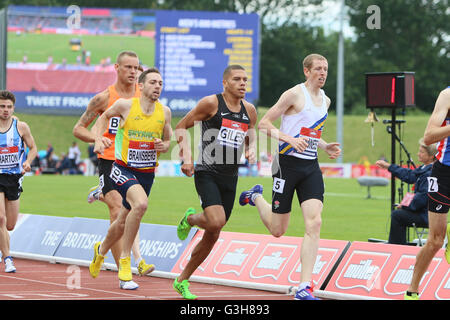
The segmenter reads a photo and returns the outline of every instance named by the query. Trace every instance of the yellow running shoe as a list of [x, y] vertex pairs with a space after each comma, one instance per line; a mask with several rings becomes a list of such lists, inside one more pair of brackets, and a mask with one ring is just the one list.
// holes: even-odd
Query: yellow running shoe
[[445, 251], [445, 256], [446, 260], [450, 265], [450, 243], [449, 245], [450, 239], [450, 223], [448, 224], [447, 225], [446, 233], [447, 235], [447, 243]]
[[131, 263], [131, 258], [129, 257], [125, 257], [127, 258], [121, 258], [119, 261], [119, 270], [118, 274], [119, 280], [126, 281], [130, 281], [132, 280]]
[[413, 292], [408, 294], [408, 292], [405, 292], [404, 296], [404, 300], [419, 300], [420, 298], [418, 293]]
[[94, 245], [94, 257], [89, 267], [89, 271], [91, 276], [95, 279], [97, 277], [101, 269], [103, 262], [106, 257], [101, 255], [100, 256], [99, 250], [101, 243], [102, 242], [96, 242]]
[[139, 264], [137, 268], [140, 276], [143, 276], [148, 274], [154, 271], [155, 270], [155, 266], [152, 264], [146, 264], [146, 263], [144, 259], [142, 259]]

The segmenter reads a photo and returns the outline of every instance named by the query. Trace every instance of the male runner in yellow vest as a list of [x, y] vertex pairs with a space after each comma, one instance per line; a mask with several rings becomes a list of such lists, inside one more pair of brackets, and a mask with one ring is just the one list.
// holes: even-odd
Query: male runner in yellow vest
[[139, 86], [142, 92], [140, 98], [124, 99], [119, 99], [106, 111], [101, 115], [92, 131], [95, 135], [95, 142], [94, 151], [101, 155], [111, 144], [111, 140], [102, 135], [112, 117], [119, 117], [120, 123], [115, 140], [115, 159], [110, 176], [114, 187], [122, 196], [122, 207], [118, 217], [111, 225], [103, 242], [97, 242], [94, 247], [94, 257], [90, 267], [90, 273], [92, 277], [97, 278], [106, 254], [113, 245], [123, 236], [123, 241], [119, 267], [119, 280], [123, 282], [132, 281], [132, 277], [130, 257], [132, 245], [139, 229], [141, 220], [147, 209], [149, 195], [153, 182], [155, 169], [158, 165], [158, 156], [160, 152], [168, 152], [172, 133], [171, 125], [171, 112], [169, 108], [161, 104], [158, 100], [162, 89], [162, 78], [157, 68], [150, 68], [142, 73], [139, 79]]
[[[139, 60], [137, 54], [131, 51], [124, 51], [118, 54], [115, 66], [117, 77], [116, 82], [105, 90], [97, 94], [91, 99], [85, 111], [76, 124], [73, 129], [74, 136], [85, 142], [91, 143], [95, 141], [95, 136], [88, 128], [97, 116], [102, 114], [111, 107], [114, 102], [121, 98], [127, 99], [140, 96], [140, 90], [136, 82], [139, 66]], [[115, 159], [114, 148], [114, 143], [99, 156], [99, 186], [93, 188], [90, 193], [88, 200], [90, 202], [89, 198], [95, 198], [105, 203], [108, 207], [110, 215], [110, 223], [114, 222], [117, 218], [121, 207], [122, 198], [118, 192], [114, 189], [109, 176], [112, 165]], [[136, 260], [138, 266], [138, 270], [141, 275], [145, 275], [154, 270], [154, 266], [146, 264], [140, 255], [139, 246], [139, 236], [137, 236], [133, 249], [133, 254]], [[102, 135], [113, 142], [118, 128], [119, 122], [119, 118], [111, 118], [109, 124]], [[121, 242], [119, 240], [111, 250], [117, 266], [119, 267], [119, 262], [121, 250]], [[136, 289], [138, 286], [131, 283], [127, 283], [128, 287], [121, 286], [122, 289]]]

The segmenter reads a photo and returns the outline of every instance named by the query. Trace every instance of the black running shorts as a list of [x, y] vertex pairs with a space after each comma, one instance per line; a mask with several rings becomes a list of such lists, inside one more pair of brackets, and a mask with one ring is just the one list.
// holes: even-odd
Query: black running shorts
[[432, 212], [444, 214], [448, 213], [450, 206], [450, 166], [444, 165], [437, 161], [433, 165], [432, 171], [430, 177], [428, 177], [428, 210]]
[[305, 201], [311, 199], [317, 199], [323, 202], [324, 187], [323, 178], [317, 159], [311, 160], [301, 159], [293, 156], [289, 156], [280, 154], [278, 160], [274, 159], [273, 178], [272, 201], [272, 212], [282, 214], [291, 212], [292, 200], [295, 191], [300, 204]]
[[113, 184], [111, 179], [110, 176], [111, 169], [114, 162], [114, 160], [108, 160], [101, 158], [99, 158], [98, 166], [99, 182], [100, 189], [102, 190], [103, 195], [106, 195], [109, 191], [114, 190]]
[[0, 192], [2, 192], [5, 194], [5, 198], [9, 200], [9, 201], [13, 201], [18, 200], [20, 196], [23, 191], [22, 186], [23, 176], [19, 174], [0, 174]]
[[224, 209], [227, 222], [232, 212], [235, 199], [238, 176], [233, 176], [223, 175], [206, 171], [196, 171], [194, 175], [195, 186], [200, 199], [201, 203], [203, 209], [213, 205], [221, 205]]
[[122, 198], [122, 203], [125, 208], [129, 210], [131, 209], [131, 205], [126, 200], [128, 189], [132, 186], [136, 184], [141, 185], [148, 197], [152, 186], [154, 181], [155, 174], [152, 171], [151, 173], [145, 172], [136, 171], [120, 165], [116, 163], [114, 163], [111, 170], [110, 179], [115, 189], [121, 194]]

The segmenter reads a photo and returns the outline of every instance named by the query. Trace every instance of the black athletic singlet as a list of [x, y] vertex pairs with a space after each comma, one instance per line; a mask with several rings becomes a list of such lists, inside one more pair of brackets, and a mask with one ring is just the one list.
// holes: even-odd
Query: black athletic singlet
[[228, 175], [237, 176], [239, 162], [242, 155], [244, 144], [250, 121], [249, 117], [242, 101], [240, 103], [242, 109], [238, 112], [233, 112], [228, 109], [222, 94], [217, 94], [218, 104], [218, 109], [216, 114], [210, 119], [202, 122], [202, 131], [200, 145], [200, 152], [196, 166], [194, 171], [206, 171]]

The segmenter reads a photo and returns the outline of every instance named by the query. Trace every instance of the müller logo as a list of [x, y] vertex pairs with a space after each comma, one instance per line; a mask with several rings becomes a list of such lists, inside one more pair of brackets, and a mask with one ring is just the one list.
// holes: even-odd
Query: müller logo
[[214, 267], [214, 274], [234, 274], [239, 277], [243, 272], [246, 266], [249, 262], [253, 254], [256, 250], [259, 244], [258, 242], [249, 241], [245, 240], [233, 240], [229, 242], [227, 247], [223, 250], [223, 254], [217, 262]]
[[369, 292], [374, 289], [381, 289], [381, 273], [387, 262], [391, 254], [387, 253], [368, 252], [355, 250], [340, 273], [336, 282], [336, 286], [341, 289], [347, 289], [362, 288]]
[[270, 278], [277, 281], [283, 273], [289, 262], [293, 257], [295, 253], [297, 251], [298, 247], [297, 245], [290, 244], [272, 243], [268, 243], [264, 248], [257, 260], [250, 271], [250, 277], [254, 279], [266, 278]]
[[[395, 266], [392, 271], [384, 286], [384, 291], [386, 295], [393, 296], [402, 296], [406, 290], [407, 290], [412, 279], [416, 257], [415, 255], [405, 254], [400, 257], [400, 258]], [[442, 259], [438, 258], [433, 258], [428, 268], [425, 272], [420, 282], [419, 291], [423, 293], [423, 292], [427, 290], [428, 286], [440, 263]]]
[[344, 274], [344, 278], [349, 278], [365, 280], [370, 280], [379, 272], [380, 268], [376, 265], [372, 265], [373, 261], [374, 260], [368, 259], [366, 260], [361, 260], [359, 264], [351, 264]]

